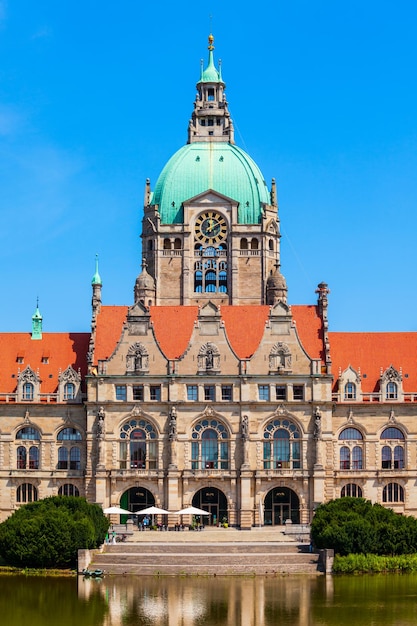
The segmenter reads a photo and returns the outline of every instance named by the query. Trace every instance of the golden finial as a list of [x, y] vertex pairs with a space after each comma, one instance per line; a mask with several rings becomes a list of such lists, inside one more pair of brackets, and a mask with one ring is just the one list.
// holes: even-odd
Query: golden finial
[[214, 37], [211, 33], [208, 38], [209, 45], [208, 48], [209, 50], [213, 50], [214, 48], [213, 44], [214, 40]]

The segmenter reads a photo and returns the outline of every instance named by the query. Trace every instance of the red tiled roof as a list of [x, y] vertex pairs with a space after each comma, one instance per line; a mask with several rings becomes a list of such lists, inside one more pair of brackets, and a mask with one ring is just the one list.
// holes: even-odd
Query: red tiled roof
[[221, 315], [224, 322], [227, 336], [231, 346], [236, 355], [241, 359], [250, 358], [258, 348], [265, 329], [265, 324], [269, 314], [270, 307], [264, 305], [238, 306], [227, 305], [220, 308]]
[[184, 353], [188, 346], [198, 314], [198, 306], [151, 306], [150, 309], [151, 318], [154, 328], [156, 338], [163, 353], [169, 359], [177, 359]]
[[340, 368], [342, 372], [350, 365], [356, 370], [360, 369], [362, 378], [361, 385], [363, 392], [371, 393], [379, 389], [378, 385], [381, 367], [384, 372], [391, 364], [397, 370], [402, 369], [404, 392], [417, 391], [417, 333], [410, 332], [394, 333], [354, 333], [330, 332], [329, 337], [332, 362], [332, 370], [336, 384]]
[[[90, 337], [90, 333], [43, 333], [41, 340], [32, 340], [30, 333], [0, 333], [0, 387], [1, 393], [12, 393], [16, 391], [16, 387], [18, 371], [24, 371], [28, 365], [35, 373], [39, 372], [42, 393], [55, 393], [57, 389], [59, 370], [64, 371], [70, 364], [76, 371], [80, 370], [82, 377], [87, 373], [87, 353]], [[17, 357], [23, 357], [23, 363], [17, 363]], [[42, 363], [42, 357], [47, 358], [49, 363]]]
[[96, 363], [100, 360], [108, 359], [113, 352], [121, 335], [123, 324], [125, 322], [128, 309], [128, 306], [102, 306], [99, 311], [97, 318], [94, 359]]
[[[270, 307], [265, 305], [255, 305], [241, 306], [221, 305], [220, 311], [230, 345], [237, 356], [242, 359], [250, 358], [258, 348], [263, 336], [267, 319], [269, 315]], [[188, 347], [198, 315], [198, 306], [150, 306], [150, 313], [156, 338], [163, 353], [168, 359], [176, 359], [181, 357]], [[110, 357], [118, 342], [126, 316], [128, 308], [124, 306], [101, 306], [97, 321], [95, 361]], [[322, 329], [316, 306], [299, 305], [291, 308], [297, 327], [298, 333], [303, 346], [311, 358], [323, 358]]]
[[303, 346], [310, 358], [324, 360], [323, 347], [323, 342], [322, 321], [318, 314], [318, 308], [314, 305], [292, 305], [291, 309], [296, 325], [298, 335]]

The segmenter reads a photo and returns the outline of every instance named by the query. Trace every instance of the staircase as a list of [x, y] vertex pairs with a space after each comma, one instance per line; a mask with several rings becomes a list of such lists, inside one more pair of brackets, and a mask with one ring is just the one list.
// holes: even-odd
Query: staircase
[[202, 531], [164, 532], [149, 531], [136, 533], [126, 542], [103, 546], [102, 550], [93, 554], [89, 569], [102, 569], [109, 575], [215, 575], [219, 576], [236, 575], [305, 574], [316, 575], [320, 572], [318, 568], [318, 555], [309, 553], [308, 544], [300, 544], [286, 536], [278, 530], [257, 529], [250, 531], [240, 531], [232, 529], [206, 529]]

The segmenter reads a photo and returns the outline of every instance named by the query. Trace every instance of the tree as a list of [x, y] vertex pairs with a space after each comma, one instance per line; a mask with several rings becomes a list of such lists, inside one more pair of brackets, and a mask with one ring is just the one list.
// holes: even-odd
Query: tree
[[69, 496], [56, 496], [22, 506], [0, 525], [0, 554], [8, 564], [20, 567], [38, 567], [55, 568], [72, 567], [76, 565], [78, 548], [96, 548], [104, 542], [109, 523], [100, 506], [88, 503], [84, 498]]
[[333, 548], [337, 554], [343, 555], [364, 553], [363, 554], [393, 555], [413, 553], [417, 552], [417, 520], [411, 516], [399, 516], [389, 509], [361, 498], [351, 498], [347, 497], [334, 500], [319, 506], [312, 521], [311, 532], [312, 541], [317, 548]]

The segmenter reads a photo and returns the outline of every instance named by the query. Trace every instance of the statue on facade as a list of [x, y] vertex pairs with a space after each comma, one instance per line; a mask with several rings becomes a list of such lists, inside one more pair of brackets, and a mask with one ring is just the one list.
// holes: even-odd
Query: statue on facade
[[177, 439], [177, 419], [176, 410], [174, 406], [172, 406], [169, 415], [169, 441], [173, 441]]
[[213, 369], [214, 363], [214, 356], [213, 351], [210, 347], [206, 352], [206, 369]]
[[100, 407], [98, 412], [97, 415], [97, 439], [102, 439], [104, 435], [104, 431], [105, 423], [104, 424], [105, 413], [103, 407]]
[[319, 408], [320, 407], [316, 407], [314, 414], [314, 439], [318, 440], [319, 439], [321, 438], [322, 427], [321, 420], [321, 412]]
[[241, 435], [243, 440], [247, 442], [249, 435], [249, 420], [247, 415], [242, 416], [241, 427]]

